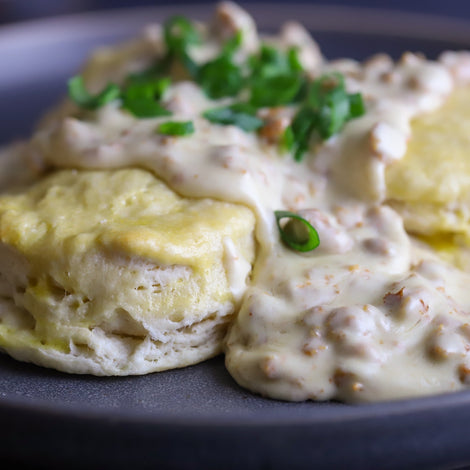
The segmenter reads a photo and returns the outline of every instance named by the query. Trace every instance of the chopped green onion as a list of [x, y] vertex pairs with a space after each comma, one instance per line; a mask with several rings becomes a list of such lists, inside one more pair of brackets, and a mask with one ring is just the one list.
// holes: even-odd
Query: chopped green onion
[[297, 49], [291, 48], [286, 52], [280, 50], [268, 45], [264, 44], [261, 47], [259, 54], [256, 54], [250, 58], [250, 63], [253, 77], [267, 77], [294, 73], [299, 74], [303, 71], [303, 69], [299, 60]]
[[243, 39], [243, 34], [240, 30], [235, 33], [235, 35], [226, 42], [223, 47], [221, 56], [222, 55], [227, 56], [230, 56], [239, 49], [242, 43]]
[[188, 53], [189, 52], [183, 51], [180, 56], [180, 59], [182, 63], [186, 69], [190, 77], [194, 80], [196, 80], [199, 72], [200, 66], [192, 59]]
[[251, 104], [258, 107], [269, 107], [285, 105], [300, 100], [302, 97], [306, 81], [298, 56], [297, 49], [292, 48], [285, 52], [264, 44], [261, 48], [259, 54], [252, 56], [250, 60], [251, 68], [250, 82], [251, 86]]
[[338, 89], [333, 92], [329, 93], [324, 102], [318, 111], [318, 115], [317, 130], [321, 137], [325, 140], [338, 133], [349, 119], [350, 111], [348, 94], [343, 90]]
[[287, 151], [287, 152], [291, 152], [292, 151], [294, 147], [295, 141], [293, 130], [291, 126], [287, 126], [282, 135], [280, 141], [280, 150], [284, 152]]
[[124, 90], [123, 95], [124, 102], [127, 99], [131, 100], [138, 99], [142, 99], [157, 100], [161, 99], [164, 93], [171, 84], [171, 80], [168, 78], [160, 78], [137, 76], [139, 77], [134, 76], [129, 78], [129, 83]]
[[365, 108], [360, 93], [348, 94], [345, 88], [344, 77], [338, 73], [332, 73], [322, 76], [311, 83], [307, 98], [307, 102], [300, 108], [295, 116], [291, 125], [293, 137], [292, 149], [295, 161], [301, 161], [304, 154], [308, 149], [311, 138], [315, 135], [325, 140], [340, 132], [347, 122], [364, 114]]
[[281, 53], [281, 52], [273, 47], [263, 44], [258, 55], [252, 56], [251, 61], [252, 74], [255, 76], [262, 77], [273, 76], [285, 71], [286, 67], [285, 57]]
[[123, 104], [123, 108], [127, 110], [137, 117], [142, 118], [150, 118], [171, 115], [171, 112], [165, 109], [159, 102], [171, 82], [169, 78], [156, 78], [141, 76], [129, 77], [129, 83], [124, 90], [122, 94]]
[[179, 55], [185, 51], [189, 45], [200, 43], [201, 39], [199, 33], [196, 29], [191, 21], [185, 17], [180, 15], [176, 15], [168, 19], [164, 24], [164, 38], [168, 52]]
[[[247, 102], [207, 110], [202, 115], [211, 122], [223, 125], [235, 125], [248, 132], [257, 131], [265, 122], [256, 115], [257, 108], [281, 106], [297, 103], [301, 104], [291, 124], [287, 127], [280, 140], [280, 150], [293, 152], [296, 161], [300, 161], [307, 150], [313, 137], [327, 139], [340, 131], [346, 122], [365, 113], [365, 108], [360, 93], [348, 94], [345, 88], [344, 77], [339, 73], [329, 73], [310, 83], [300, 62], [298, 48], [292, 47], [284, 51], [263, 43], [258, 53], [250, 57], [247, 63], [240, 64], [234, 63], [234, 55], [242, 43], [242, 31], [238, 32], [222, 46], [220, 54], [214, 59], [201, 65], [195, 62], [189, 54], [189, 47], [201, 42], [201, 35], [193, 23], [183, 16], [174, 16], [164, 23], [164, 38], [167, 49], [166, 55], [156, 63], [139, 73], [135, 73], [128, 76], [123, 87], [110, 83], [99, 93], [92, 95], [86, 90], [82, 76], [73, 77], [68, 83], [70, 98], [83, 108], [94, 110], [107, 103], [118, 99], [122, 100], [122, 108], [140, 118], [153, 118], [173, 114], [162, 105], [161, 100], [171, 80], [162, 76], [170, 74], [176, 61], [185, 67], [190, 77], [199, 84], [209, 98], [214, 99], [238, 96], [241, 92], [248, 98]], [[169, 135], [186, 135], [193, 132], [188, 123], [164, 123]]]
[[287, 57], [287, 58], [290, 70], [293, 71], [301, 72], [303, 71], [303, 67], [300, 61], [298, 48], [294, 47], [292, 47], [288, 50]]
[[[276, 222], [279, 229], [281, 238], [288, 247], [296, 251], [303, 252], [311, 251], [318, 247], [320, 243], [319, 235], [313, 226], [305, 219], [295, 213], [287, 211], [275, 211]], [[285, 218], [291, 219], [283, 226], [281, 226], [280, 221]]]
[[227, 41], [223, 47], [220, 55], [214, 59], [201, 66], [197, 72], [196, 80], [210, 98], [217, 99], [229, 96], [236, 96], [245, 85], [245, 80], [243, 76], [241, 67], [233, 62], [233, 55], [240, 45], [243, 38], [240, 31], [235, 36]]
[[141, 118], [153, 118], [163, 116], [170, 116], [172, 113], [163, 107], [159, 102], [150, 100], [145, 98], [137, 98], [133, 99], [128, 99], [122, 107], [127, 110], [136, 117]]
[[227, 56], [221, 56], [205, 64], [200, 68], [197, 77], [197, 81], [209, 97], [213, 99], [218, 99], [227, 96], [236, 96], [244, 86], [244, 79], [240, 67], [232, 62], [231, 58]]
[[294, 102], [304, 82], [303, 76], [297, 74], [280, 74], [278, 75], [263, 77], [253, 80], [250, 103], [255, 106], [260, 107], [271, 107], [284, 105]]
[[295, 161], [301, 161], [304, 154], [308, 149], [311, 137], [317, 121], [317, 115], [314, 110], [307, 106], [302, 106], [294, 118], [291, 125], [292, 133], [292, 149]]
[[120, 89], [117, 85], [110, 83], [100, 92], [94, 95], [90, 94], [85, 87], [82, 76], [75, 76], [68, 81], [68, 89], [70, 98], [78, 105], [83, 108], [91, 110], [94, 110], [110, 102], [117, 100], [120, 96]]
[[349, 119], [350, 112], [349, 97], [345, 89], [343, 76], [337, 73], [332, 73], [321, 77], [312, 83], [308, 97], [308, 101], [317, 114], [317, 118], [316, 129], [322, 138], [325, 140], [340, 131], [343, 126]]
[[176, 15], [167, 20], [164, 24], [164, 38], [167, 48], [167, 54], [163, 61], [167, 63], [167, 71], [172, 61], [176, 59], [181, 61], [187, 70], [190, 76], [194, 79], [197, 75], [199, 67], [196, 63], [190, 56], [188, 52], [188, 47], [201, 42], [201, 36], [191, 21], [185, 17], [180, 15]]
[[365, 107], [363, 101], [362, 96], [359, 92], [354, 94], [350, 94], [349, 96], [350, 114], [350, 119], [362, 116], [365, 112]]
[[158, 132], [162, 134], [173, 136], [185, 136], [190, 135], [194, 133], [195, 129], [192, 121], [181, 122], [173, 121], [169, 121], [163, 123], [158, 126]]
[[315, 108], [320, 108], [331, 93], [340, 92], [345, 92], [344, 77], [339, 73], [333, 72], [321, 76], [312, 82], [307, 99], [308, 103]]
[[229, 106], [211, 109], [203, 113], [204, 117], [213, 123], [225, 125], [235, 125], [248, 132], [254, 131], [263, 126], [264, 122], [256, 116], [256, 109], [246, 103], [236, 103], [236, 104]]

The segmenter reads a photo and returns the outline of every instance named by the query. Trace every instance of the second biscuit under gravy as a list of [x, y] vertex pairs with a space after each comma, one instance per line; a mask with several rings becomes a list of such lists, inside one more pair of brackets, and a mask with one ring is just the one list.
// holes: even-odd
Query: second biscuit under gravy
[[386, 176], [387, 182], [387, 195], [390, 203], [403, 216], [406, 230], [420, 235], [441, 237], [458, 235], [467, 240], [466, 244], [470, 244], [470, 134], [468, 130], [470, 122], [470, 86], [463, 86], [456, 89], [439, 109], [418, 117], [412, 123], [406, 156], [388, 167]]
[[219, 353], [227, 325], [244, 290], [254, 257], [255, 245], [253, 234], [255, 219], [251, 211], [243, 206], [206, 199], [189, 199], [180, 197], [149, 172], [137, 168], [113, 171], [62, 171], [55, 173], [24, 191], [0, 196], [0, 348], [19, 359], [69, 372], [102, 375], [142, 374], [197, 363]]

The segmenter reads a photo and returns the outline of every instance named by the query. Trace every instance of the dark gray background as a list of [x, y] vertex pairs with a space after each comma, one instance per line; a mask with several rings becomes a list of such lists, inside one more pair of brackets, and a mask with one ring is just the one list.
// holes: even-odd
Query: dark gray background
[[[202, 3], [201, 1], [193, 0], [180, 1], [176, 0], [171, 1], [165, 0], [0, 0], [0, 22], [8, 22], [26, 19], [85, 11], [113, 8], [144, 6], [152, 6]], [[470, 1], [466, 0], [359, 0], [336, 0], [332, 1], [324, 0], [302, 0], [298, 3], [358, 6], [383, 9], [401, 10], [465, 18], [470, 18]], [[285, 0], [275, 0], [267, 3], [285, 3]], [[250, 2], [240, 2], [246, 4]]]

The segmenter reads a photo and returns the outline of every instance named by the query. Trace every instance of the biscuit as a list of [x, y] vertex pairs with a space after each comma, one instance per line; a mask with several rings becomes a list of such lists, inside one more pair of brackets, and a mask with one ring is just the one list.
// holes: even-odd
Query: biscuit
[[137, 168], [111, 171], [84, 171], [66, 170], [53, 173], [25, 190], [12, 192], [0, 196], [0, 348], [15, 358], [68, 372], [101, 375], [120, 375], [141, 374], [194, 364], [220, 353], [227, 326], [243, 293], [255, 254], [254, 230], [255, 218], [251, 211], [244, 206], [207, 199], [182, 198], [149, 172]]
[[406, 229], [410, 232], [428, 237], [447, 238], [456, 236], [470, 244], [470, 160], [469, 156], [470, 136], [468, 129], [470, 122], [470, 87], [457, 87], [441, 108], [418, 117], [412, 123], [412, 130], [406, 155], [388, 168], [386, 173], [387, 193], [389, 202], [403, 217]]

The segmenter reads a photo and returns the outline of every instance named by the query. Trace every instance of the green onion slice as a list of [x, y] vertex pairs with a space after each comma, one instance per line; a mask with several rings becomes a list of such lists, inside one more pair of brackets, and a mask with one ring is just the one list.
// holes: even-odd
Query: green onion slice
[[282, 135], [280, 141], [279, 146], [280, 144], [280, 151], [285, 152], [292, 152], [293, 149], [295, 144], [295, 139], [293, 131], [292, 126], [287, 126]]
[[263, 44], [258, 54], [253, 55], [250, 59], [250, 63], [253, 76], [258, 77], [263, 77], [274, 76], [282, 74], [288, 74], [294, 72], [298, 73], [302, 72], [302, 67], [298, 58], [298, 53], [296, 49], [292, 48], [287, 51], [287, 53], [269, 45]]
[[149, 76], [141, 75], [139, 76], [132, 76], [128, 78], [128, 83], [122, 94], [122, 98], [123, 102], [122, 107], [130, 112], [135, 116], [141, 118], [151, 118], [171, 115], [172, 113], [163, 107], [159, 101], [170, 84], [170, 79], [166, 78], [156, 78]]
[[180, 54], [184, 52], [189, 45], [201, 43], [201, 38], [193, 23], [187, 18], [181, 15], [175, 15], [167, 20], [164, 24], [164, 38], [168, 51], [174, 54]]
[[351, 119], [362, 116], [365, 112], [365, 106], [363, 102], [362, 96], [359, 92], [354, 94], [350, 94], [349, 96], [350, 116]]
[[294, 71], [301, 72], [303, 71], [303, 67], [300, 61], [298, 48], [294, 47], [292, 47], [288, 50], [287, 57], [287, 58], [290, 70]]
[[304, 83], [304, 78], [298, 74], [280, 74], [265, 77], [253, 78], [252, 82], [250, 103], [254, 106], [259, 107], [272, 107], [284, 105], [294, 102], [299, 95], [301, 88]]
[[317, 113], [311, 108], [307, 106], [302, 106], [295, 116], [290, 127], [292, 131], [291, 144], [291, 148], [293, 152], [294, 158], [297, 162], [301, 161], [305, 153], [309, 147], [310, 141], [318, 119]]
[[241, 67], [233, 62], [233, 55], [240, 46], [242, 40], [242, 36], [241, 32], [237, 32], [234, 36], [225, 43], [219, 56], [199, 67], [196, 74], [196, 80], [210, 98], [215, 99], [237, 95], [245, 85], [245, 79], [242, 73]]
[[162, 123], [158, 127], [158, 132], [161, 134], [173, 136], [185, 136], [190, 135], [194, 133], [195, 129], [192, 121], [181, 122], [181, 121], [170, 121]]
[[301, 161], [309, 146], [311, 139], [315, 136], [325, 140], [340, 132], [344, 126], [349, 120], [362, 116], [365, 112], [365, 107], [360, 93], [348, 94], [345, 87], [343, 75], [336, 73], [330, 73], [320, 77], [310, 84], [306, 101], [298, 110], [287, 133], [285, 136], [296, 161]]
[[222, 51], [222, 55], [226, 56], [228, 55], [230, 56], [237, 51], [240, 47], [242, 43], [243, 39], [243, 34], [241, 30], [240, 30], [236, 32], [234, 36], [227, 41], [224, 45]]
[[201, 43], [201, 36], [199, 32], [191, 21], [185, 17], [180, 15], [176, 15], [168, 19], [164, 24], [164, 38], [167, 48], [167, 54], [163, 61], [166, 66], [167, 71], [171, 63], [174, 59], [179, 59], [183, 64], [193, 80], [197, 75], [198, 71], [198, 66], [190, 56], [188, 52], [189, 46]]
[[349, 102], [349, 98], [344, 90], [337, 89], [326, 97], [325, 96], [324, 102], [317, 112], [318, 113], [318, 117], [316, 129], [323, 140], [326, 140], [340, 131], [348, 120], [350, 115]]
[[117, 85], [110, 83], [100, 92], [94, 95], [90, 94], [85, 87], [83, 77], [81, 76], [73, 76], [68, 82], [68, 90], [70, 98], [78, 105], [83, 108], [91, 110], [94, 110], [110, 102], [117, 100], [120, 96], [121, 91]]
[[123, 93], [124, 100], [129, 99], [129, 100], [136, 99], [143, 99], [158, 100], [162, 98], [164, 93], [171, 84], [171, 80], [168, 78], [157, 78], [150, 76], [140, 75], [135, 75], [128, 78], [128, 83]]
[[246, 103], [236, 103], [236, 104], [229, 106], [211, 109], [204, 112], [203, 116], [212, 123], [224, 125], [235, 125], [248, 132], [255, 131], [263, 126], [264, 122], [256, 116], [256, 109], [248, 104]]
[[251, 68], [250, 85], [251, 83], [251, 104], [260, 107], [271, 107], [284, 105], [302, 100], [307, 90], [307, 81], [301, 64], [298, 56], [298, 52], [296, 48], [291, 48], [286, 52], [277, 49], [271, 46], [266, 45], [262, 45], [259, 54], [252, 56], [250, 60]]
[[217, 99], [229, 96], [236, 96], [241, 90], [245, 83], [241, 69], [238, 65], [234, 64], [229, 56], [221, 56], [205, 64], [199, 68], [196, 80], [210, 99]]
[[144, 98], [136, 98], [132, 99], [127, 99], [122, 107], [128, 111], [136, 117], [141, 118], [152, 118], [164, 116], [170, 116], [172, 113], [168, 110], [164, 108], [161, 104], [156, 101], [151, 100]]
[[[320, 242], [319, 236], [316, 230], [308, 221], [297, 214], [289, 211], [274, 211], [281, 238], [288, 247], [296, 251], [303, 252], [308, 252], [313, 250], [319, 246]], [[280, 221], [285, 218], [290, 219], [285, 225], [281, 226]]]

